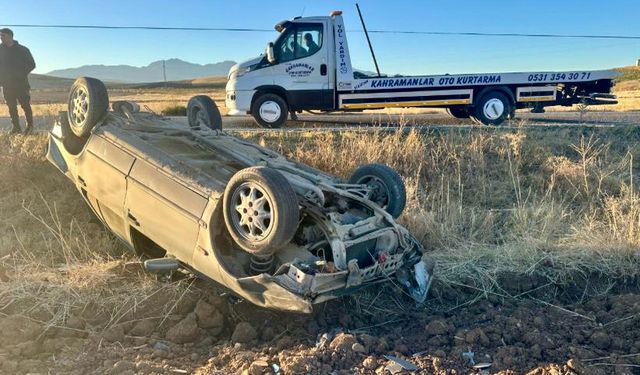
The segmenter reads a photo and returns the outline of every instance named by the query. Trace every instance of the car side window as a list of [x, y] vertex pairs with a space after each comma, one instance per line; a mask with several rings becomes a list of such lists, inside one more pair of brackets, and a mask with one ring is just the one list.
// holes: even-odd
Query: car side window
[[284, 34], [277, 42], [274, 49], [278, 63], [282, 63], [310, 56], [316, 53], [321, 49], [323, 41], [323, 28], [322, 24], [301, 24], [288, 27]]

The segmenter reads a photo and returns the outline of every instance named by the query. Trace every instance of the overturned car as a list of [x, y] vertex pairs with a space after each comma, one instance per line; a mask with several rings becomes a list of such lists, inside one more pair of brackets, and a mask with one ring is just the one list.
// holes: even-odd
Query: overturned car
[[223, 132], [220, 114], [214, 102], [207, 96], [194, 96], [187, 105], [189, 127], [150, 112], [141, 112], [133, 102], [113, 102], [110, 110], [106, 88], [101, 81], [90, 78], [78, 78], [69, 95], [68, 112], [62, 114], [50, 133], [47, 158], [72, 181], [98, 218], [118, 237], [138, 254], [149, 259], [146, 264], [149, 269], [181, 267], [223, 285], [240, 297], [260, 306], [287, 311], [311, 312], [313, 305], [345, 294], [374, 283], [388, 281], [398, 284], [406, 294], [421, 303], [425, 300], [431, 279], [423, 258], [423, 248], [407, 230], [395, 222], [405, 206], [405, 188], [397, 172], [379, 163], [359, 167], [347, 182], [304, 165], [290, 161], [277, 153]]

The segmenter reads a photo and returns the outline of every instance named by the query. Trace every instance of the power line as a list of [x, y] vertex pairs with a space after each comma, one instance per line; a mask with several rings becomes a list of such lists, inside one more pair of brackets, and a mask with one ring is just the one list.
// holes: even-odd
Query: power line
[[[369, 33], [382, 34], [400, 34], [454, 36], [477, 36], [500, 37], [517, 37], [540, 38], [562, 38], [585, 39], [609, 39], [640, 40], [640, 36], [630, 35], [593, 35], [571, 34], [539, 34], [517, 33], [498, 33], [476, 32], [457, 32], [435, 31], [389, 30], [370, 30]], [[70, 29], [97, 29], [120, 30], [153, 30], [176, 31], [197, 31], [232, 32], [273, 32], [273, 29], [250, 28], [223, 28], [201, 27], [175, 27], [153, 26], [91, 25], [70, 25], [48, 24], [10, 24], [5, 27], [24, 28], [47, 28]], [[362, 30], [352, 30], [355, 32], [365, 32]]]

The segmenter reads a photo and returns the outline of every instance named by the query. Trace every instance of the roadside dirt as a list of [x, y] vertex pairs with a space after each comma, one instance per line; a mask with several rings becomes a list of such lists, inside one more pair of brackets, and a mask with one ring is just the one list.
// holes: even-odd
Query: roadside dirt
[[[96, 320], [89, 309], [72, 311], [62, 327], [47, 327], [38, 322], [46, 320], [37, 310], [26, 316], [7, 308], [1, 309], [0, 372], [5, 374], [271, 374], [277, 371], [283, 374], [368, 374], [394, 373], [394, 362], [383, 356], [393, 356], [408, 361], [419, 369], [412, 373], [438, 374], [482, 373], [471, 366], [470, 356], [475, 364], [490, 363], [490, 373], [512, 374], [637, 374], [640, 363], [640, 293], [628, 293], [596, 297], [584, 302], [560, 306], [530, 299], [506, 300], [491, 297], [447, 312], [430, 312], [404, 306], [402, 313], [393, 313], [384, 297], [365, 306], [357, 295], [318, 306], [313, 315], [299, 315], [263, 310], [244, 302], [237, 302], [198, 280], [195, 288], [178, 301], [171, 315], [125, 321], [98, 328], [107, 322]], [[158, 298], [150, 305], [141, 306], [141, 310], [149, 311], [175, 301]], [[438, 301], [432, 300], [430, 308], [437, 308]], [[384, 293], [395, 293], [389, 287]]]

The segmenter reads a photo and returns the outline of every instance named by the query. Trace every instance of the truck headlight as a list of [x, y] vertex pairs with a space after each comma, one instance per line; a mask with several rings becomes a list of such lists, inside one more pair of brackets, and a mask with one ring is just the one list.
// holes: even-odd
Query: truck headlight
[[246, 74], [251, 71], [252, 66], [248, 66], [250, 67], [240, 68], [235, 72], [235, 78], [240, 77]]

